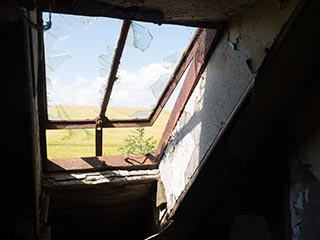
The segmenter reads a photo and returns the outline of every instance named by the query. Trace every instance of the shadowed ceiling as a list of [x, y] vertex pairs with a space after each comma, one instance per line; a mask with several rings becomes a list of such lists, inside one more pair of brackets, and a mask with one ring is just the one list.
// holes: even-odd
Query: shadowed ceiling
[[[226, 21], [230, 17], [235, 16], [251, 7], [261, 0], [205, 0], [201, 1], [193, 0], [134, 0], [130, 1], [122, 0], [76, 0], [72, 1], [52, 0], [44, 0], [37, 3], [40, 7], [46, 11], [60, 12], [87, 15], [103, 16], [145, 21], [153, 22], [159, 24], [166, 23], [188, 25], [192, 26], [213, 27], [218, 26], [220, 22]], [[28, 0], [25, 4], [33, 7], [32, 1]]]

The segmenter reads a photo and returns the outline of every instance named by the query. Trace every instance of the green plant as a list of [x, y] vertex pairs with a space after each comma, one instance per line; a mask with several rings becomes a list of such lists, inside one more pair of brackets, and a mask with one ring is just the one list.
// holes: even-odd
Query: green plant
[[152, 138], [154, 137], [145, 138], [145, 129], [141, 127], [131, 130], [132, 134], [128, 135], [124, 140], [124, 145], [120, 147], [119, 148], [119, 152], [120, 150], [122, 154], [144, 154], [149, 153], [155, 151], [156, 145], [156, 141]]

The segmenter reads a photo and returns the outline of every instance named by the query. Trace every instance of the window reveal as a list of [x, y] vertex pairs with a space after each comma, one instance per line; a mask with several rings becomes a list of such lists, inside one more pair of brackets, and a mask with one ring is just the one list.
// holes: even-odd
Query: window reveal
[[[197, 29], [194, 33], [192, 38], [181, 54], [173, 53], [164, 59], [166, 63], [176, 62], [175, 66], [171, 74], [167, 73], [160, 76], [151, 86], [152, 93], [156, 100], [151, 109], [147, 111], [143, 109], [120, 119], [112, 118], [108, 116], [108, 108], [114, 85], [117, 81], [119, 67], [122, 60], [121, 58], [128, 38], [129, 30], [132, 29], [136, 34], [133, 38], [133, 45], [142, 51], [147, 50], [153, 38], [149, 31], [138, 24], [128, 20], [123, 20], [121, 28], [110, 67], [107, 84], [105, 86], [99, 112], [96, 117], [92, 118], [76, 119], [69, 118], [65, 119], [53, 119], [49, 117], [47, 112], [46, 129], [63, 129], [67, 130], [74, 129], [85, 129], [89, 135], [93, 133], [91, 129], [95, 129], [95, 156], [103, 156], [103, 129], [108, 128], [117, 128], [140, 127], [152, 126], [159, 116], [179, 82], [181, 78], [185, 75], [187, 79], [183, 86], [178, 99], [172, 112], [159, 144], [156, 154], [151, 156], [154, 158], [161, 155], [163, 151], [178, 118], [186, 102], [204, 69], [207, 60], [211, 52], [216, 41], [216, 30], [212, 29]], [[70, 58], [69, 52], [60, 52], [60, 62], [50, 65], [50, 56], [46, 56], [47, 70], [47, 74], [53, 71]], [[100, 67], [99, 71], [106, 75], [109, 59], [104, 55], [100, 55], [99, 58]], [[85, 27], [90, 24], [94, 20], [80, 21], [80, 27]], [[142, 36], [146, 37], [145, 41], [139, 42], [138, 39]]]

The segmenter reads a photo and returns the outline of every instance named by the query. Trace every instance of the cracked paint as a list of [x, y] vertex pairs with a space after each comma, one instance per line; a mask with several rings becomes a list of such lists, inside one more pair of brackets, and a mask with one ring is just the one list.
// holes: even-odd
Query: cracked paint
[[302, 184], [298, 182], [294, 182], [291, 186], [290, 195], [290, 203], [292, 234], [292, 240], [300, 240], [301, 224], [303, 218], [304, 210], [304, 202], [307, 201], [308, 197], [308, 187], [303, 186]]
[[[280, 11], [278, 7], [278, 1], [274, 0], [270, 1], [265, 0], [258, 4], [253, 8], [234, 18], [230, 21], [224, 34], [221, 38], [209, 62], [205, 71], [194, 90], [174, 130], [163, 156], [159, 166], [161, 179], [164, 185], [168, 203], [167, 202], [168, 213], [178, 204], [187, 188], [199, 169], [209, 149], [218, 137], [247, 88], [254, 80], [256, 71], [258, 70], [266, 54], [266, 49], [270, 47], [293, 10], [297, 0], [288, 1], [284, 9]], [[250, 66], [248, 66], [248, 59], [250, 59]]]

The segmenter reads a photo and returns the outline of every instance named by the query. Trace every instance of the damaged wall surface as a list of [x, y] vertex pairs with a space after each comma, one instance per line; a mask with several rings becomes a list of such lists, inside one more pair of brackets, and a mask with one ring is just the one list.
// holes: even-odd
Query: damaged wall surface
[[256, 73], [260, 66], [269, 49], [296, 6], [297, 1], [287, 1], [285, 5], [279, 6], [277, 1], [263, 1], [243, 14], [235, 18], [231, 19], [223, 36], [222, 37], [209, 62], [206, 70], [199, 82], [188, 102], [173, 133], [160, 165], [161, 179], [164, 185], [167, 197], [167, 207], [169, 211], [173, 210], [188, 185], [199, 169], [209, 150], [214, 144], [223, 130], [226, 126], [233, 112], [237, 107], [245, 93], [252, 87]]
[[52, 239], [98, 239], [102, 236], [107, 236], [111, 238], [116, 236], [120, 239], [128, 239], [132, 235], [139, 239], [143, 239], [152, 233], [153, 229], [152, 201], [154, 201], [155, 186], [158, 178], [158, 169], [151, 170], [121, 170], [79, 173], [49, 173], [44, 176], [43, 183], [44, 192], [50, 197], [49, 216], [47, 221]]
[[[318, 177], [319, 161], [319, 116], [318, 112], [319, 94], [319, 82], [316, 77], [319, 66], [318, 55], [320, 50], [318, 44], [319, 28], [314, 27], [314, 20], [320, 8], [319, 1], [304, 1], [299, 3], [284, 30], [281, 31], [257, 72], [253, 92], [233, 120], [230, 127], [220, 140], [215, 150], [208, 159], [181, 202], [173, 217], [174, 221], [164, 237], [159, 239], [170, 239], [171, 232], [183, 235], [187, 240], [195, 236], [213, 233], [217, 239], [232, 239], [236, 237], [240, 239], [260, 239], [264, 236], [270, 235], [271, 239], [310, 239], [314, 240], [319, 238], [319, 181]], [[182, 218], [185, 225], [179, 224]], [[267, 223], [267, 228], [262, 227]], [[186, 208], [189, 212], [185, 213]], [[237, 225], [234, 229], [233, 224]]]
[[320, 130], [319, 126], [320, 116], [318, 113], [320, 98], [318, 92], [320, 88], [319, 82], [314, 82], [308, 85], [301, 97], [303, 99], [299, 101], [292, 110], [287, 121], [291, 124], [288, 130], [291, 140], [287, 139], [286, 152], [286, 157], [289, 163], [290, 175], [290, 204], [291, 222], [292, 240], [317, 239], [320, 235], [319, 223], [320, 221], [320, 159]]

